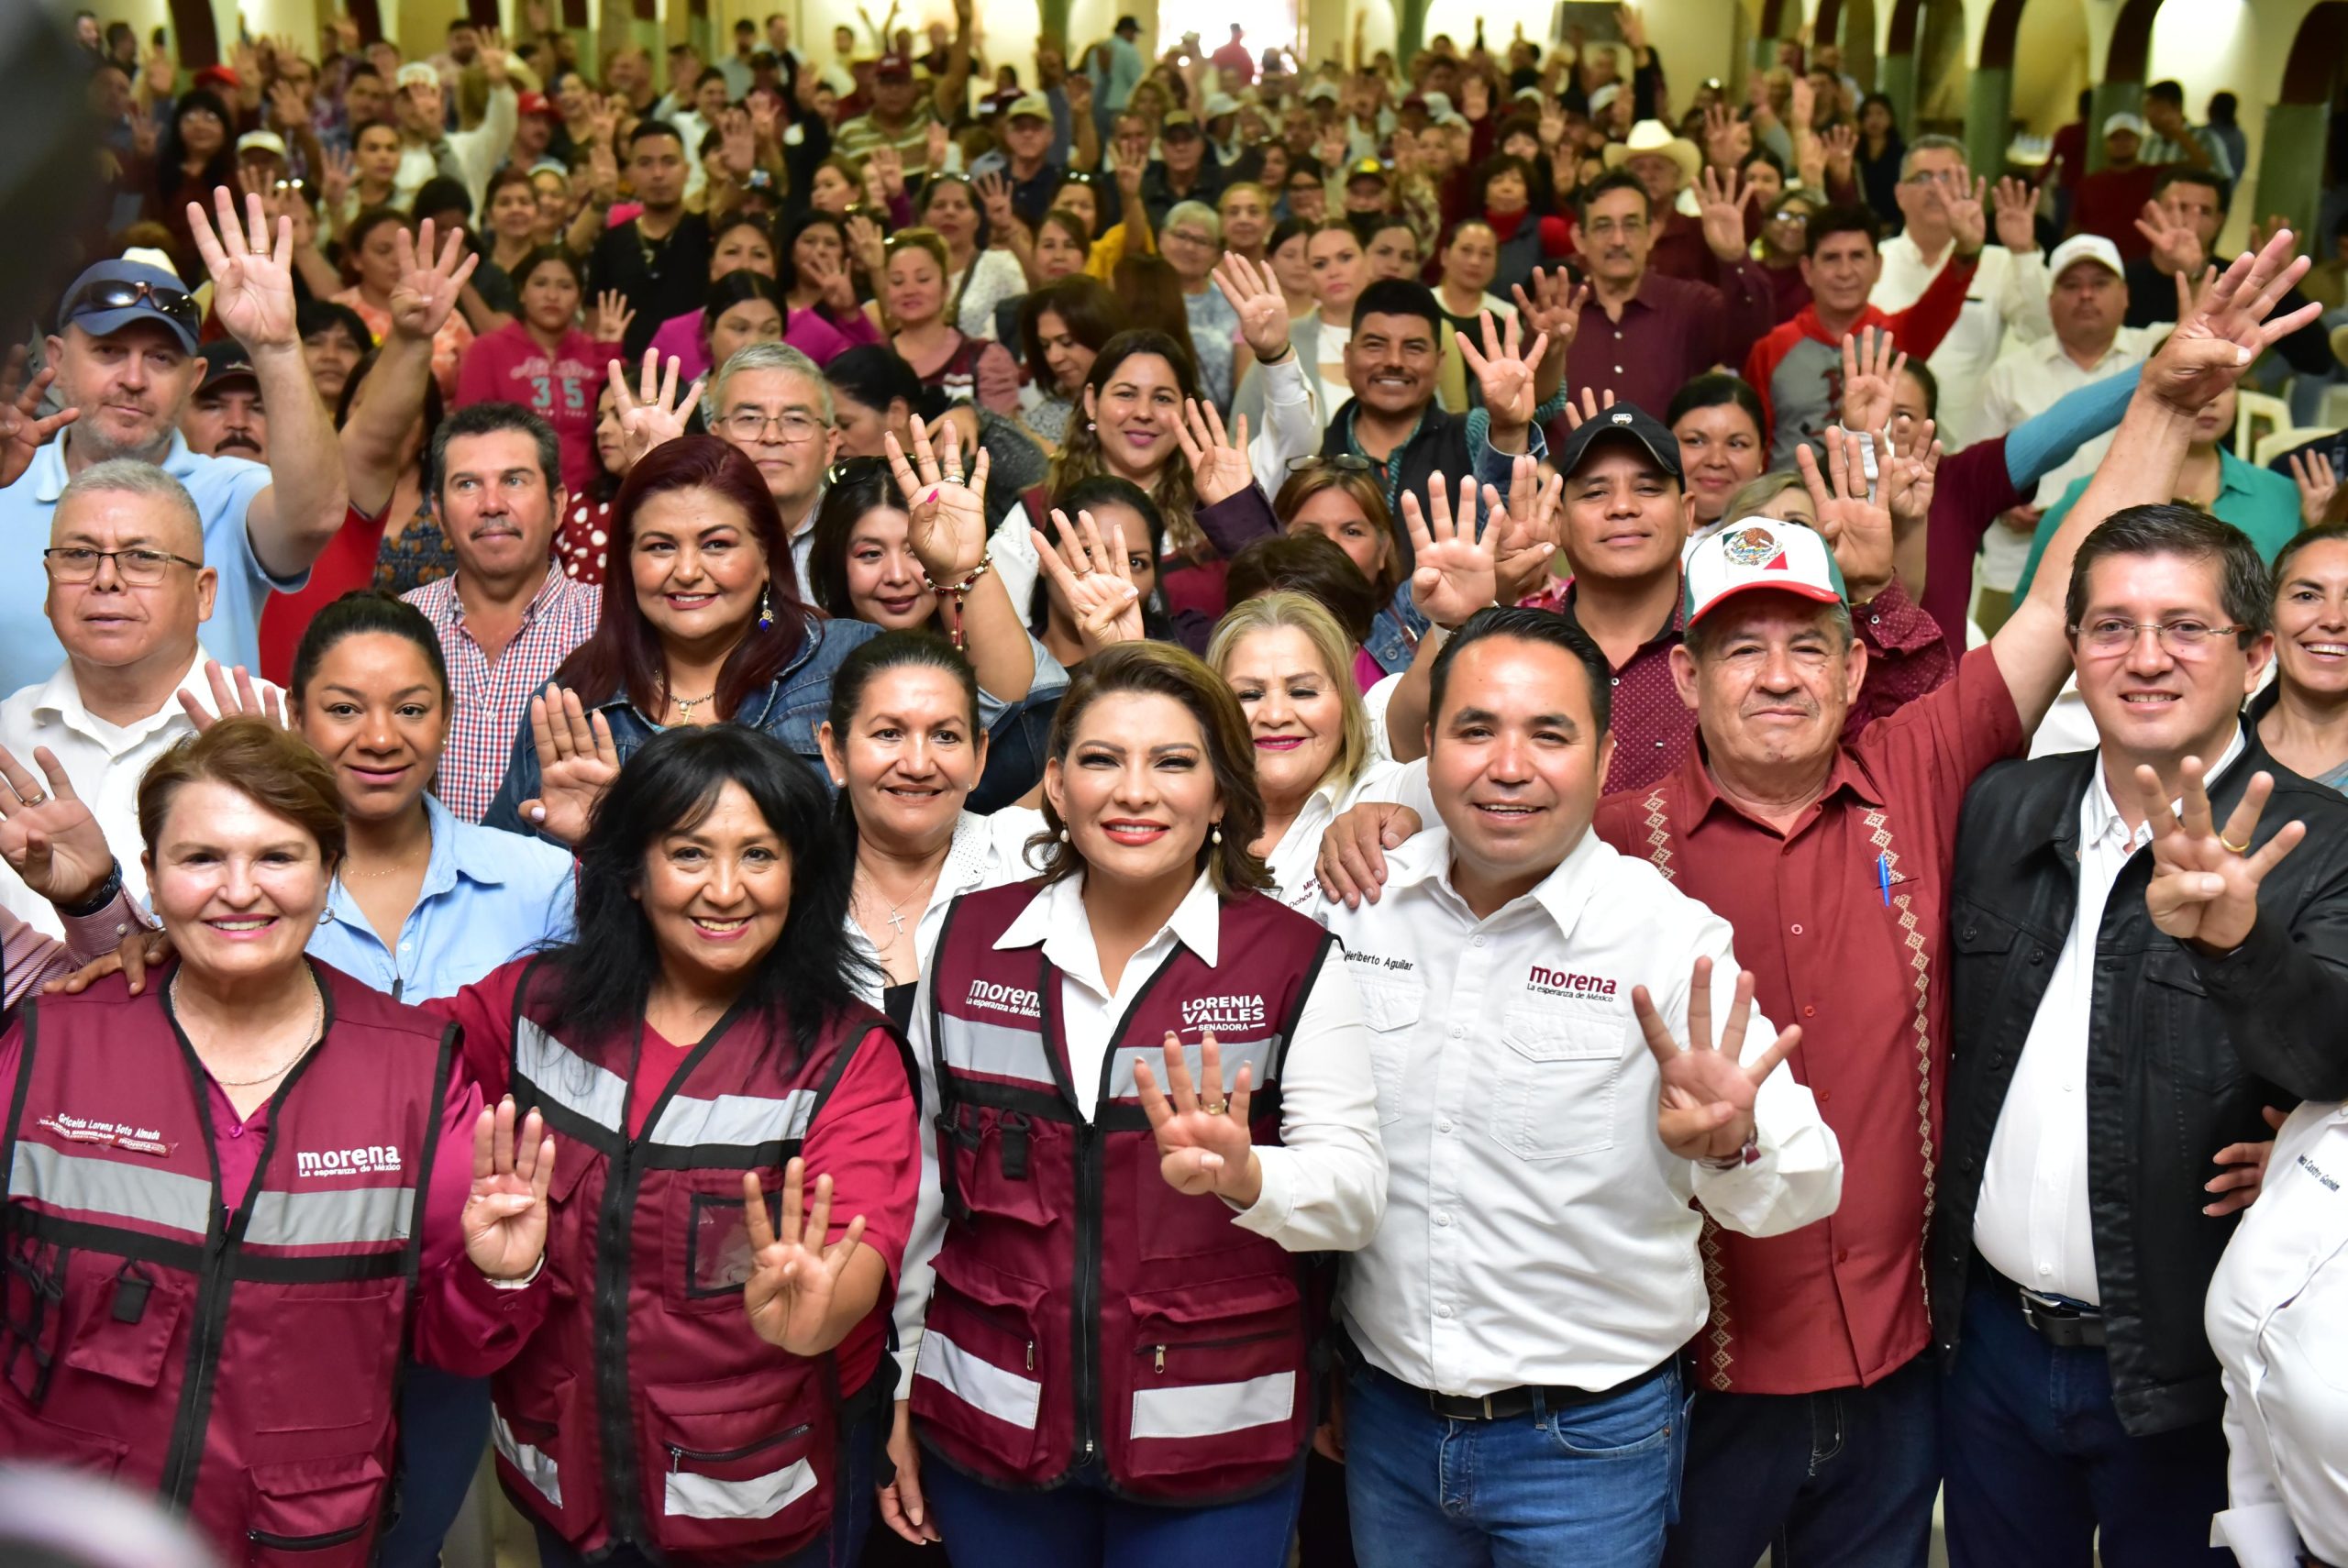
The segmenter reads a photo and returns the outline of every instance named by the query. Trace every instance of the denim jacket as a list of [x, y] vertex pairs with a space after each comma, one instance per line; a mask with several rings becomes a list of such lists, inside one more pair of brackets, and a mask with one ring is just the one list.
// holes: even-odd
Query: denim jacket
[[[807, 760], [828, 791], [829, 774], [822, 767], [816, 733], [827, 712], [834, 675], [854, 647], [880, 634], [877, 627], [856, 620], [825, 618], [811, 613], [806, 617], [806, 635], [793, 659], [769, 688], [747, 697], [731, 720], [765, 732]], [[524, 834], [535, 830], [520, 817], [520, 803], [538, 794], [540, 775], [533, 733], [526, 712], [520, 723], [504, 782], [482, 824]], [[664, 727], [647, 718], [621, 691], [593, 705], [609, 723], [621, 762]], [[551, 693], [558, 683], [550, 680], [544, 690]]]
[[1397, 586], [1390, 604], [1378, 613], [1363, 647], [1384, 673], [1390, 675], [1407, 670], [1414, 656], [1417, 640], [1426, 633], [1429, 623], [1412, 602], [1410, 582], [1406, 580]]

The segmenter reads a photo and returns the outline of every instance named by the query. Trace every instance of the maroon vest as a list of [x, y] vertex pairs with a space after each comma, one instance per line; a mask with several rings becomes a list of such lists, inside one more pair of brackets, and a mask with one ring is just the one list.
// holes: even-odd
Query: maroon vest
[[393, 1467], [394, 1394], [420, 1257], [421, 1218], [454, 1061], [452, 1029], [311, 959], [325, 993], [326, 1034], [272, 1095], [260, 1163], [249, 1195], [219, 1191], [205, 1072], [167, 1013], [167, 983], [133, 998], [117, 976], [82, 994], [30, 1000], [16, 1030], [23, 1047], [5, 1128], [6, 1206], [0, 1220], [0, 1459], [39, 1459], [108, 1475], [185, 1511], [232, 1562], [294, 1561], [331, 1568], [370, 1562]]
[[[857, 1050], [903, 1051], [884, 1020], [867, 1010], [847, 1020], [804, 1055], [737, 1008], [687, 1053], [637, 1136], [629, 1136], [627, 1110], [642, 1032], [596, 1042], [565, 1031], [546, 999], [533, 996], [536, 965], [516, 988], [511, 1088], [519, 1109], [539, 1109], [559, 1145], [545, 1267], [552, 1293], [546, 1320], [517, 1358], [493, 1378], [493, 1435], [502, 1483], [515, 1502], [587, 1556], [631, 1541], [667, 1561], [713, 1564], [778, 1560], [818, 1539], [830, 1526], [839, 1458], [841, 1394], [832, 1356], [795, 1357], [759, 1340], [744, 1317], [743, 1286], [752, 1267], [743, 1213], [742, 1172], [755, 1169], [777, 1213], [783, 1173]], [[919, 1114], [909, 1078], [906, 1115]]]
[[1299, 1457], [1312, 1428], [1311, 1353], [1315, 1329], [1301, 1259], [1234, 1223], [1232, 1209], [1213, 1196], [1183, 1196], [1168, 1184], [1133, 1077], [1136, 1055], [1161, 1065], [1164, 1034], [1178, 1032], [1197, 1073], [1202, 1032], [1218, 1036], [1227, 1090], [1242, 1063], [1252, 1064], [1254, 1139], [1278, 1144], [1282, 1059], [1330, 939], [1314, 922], [1259, 895], [1223, 903], [1216, 966], [1178, 945], [1119, 1021], [1091, 1121], [1077, 1111], [1057, 1009], [1061, 977], [1035, 945], [1002, 951], [993, 944], [1038, 892], [1024, 884], [965, 895], [949, 911], [932, 965], [932, 1046], [939, 1099], [936, 1143], [947, 1224], [911, 1397], [924, 1443], [957, 1469], [1006, 1487], [1052, 1486], [1097, 1457], [1115, 1490], [1145, 1499], [1198, 1506], [1241, 1496], [1276, 1482]]

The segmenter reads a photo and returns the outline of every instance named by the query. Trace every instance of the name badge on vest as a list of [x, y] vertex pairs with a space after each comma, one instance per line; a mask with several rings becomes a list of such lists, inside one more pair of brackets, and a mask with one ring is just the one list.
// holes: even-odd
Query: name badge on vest
[[38, 1118], [38, 1126], [71, 1142], [105, 1144], [127, 1152], [160, 1157], [168, 1157], [176, 1146], [176, 1141], [164, 1139], [160, 1129], [142, 1128], [130, 1123], [104, 1119], [83, 1118], [60, 1112]]

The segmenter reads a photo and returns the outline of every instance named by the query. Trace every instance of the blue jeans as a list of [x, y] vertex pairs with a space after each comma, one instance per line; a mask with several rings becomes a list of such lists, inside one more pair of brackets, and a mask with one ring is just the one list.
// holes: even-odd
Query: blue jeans
[[937, 1527], [950, 1551], [954, 1568], [1281, 1568], [1287, 1562], [1302, 1488], [1302, 1463], [1272, 1489], [1238, 1502], [1195, 1507], [1168, 1507], [1127, 1500], [1107, 1494], [1097, 1475], [1083, 1475], [1049, 1492], [1003, 1490], [958, 1472], [934, 1455], [925, 1454], [920, 1478]]
[[[878, 1458], [883, 1434], [882, 1421], [892, 1408], [869, 1391], [848, 1401], [847, 1419], [840, 1436], [840, 1452], [829, 1534], [788, 1557], [742, 1568], [850, 1568], [858, 1562], [875, 1513], [873, 1502]], [[540, 1568], [584, 1568], [588, 1559], [543, 1523], [533, 1520]], [[659, 1561], [635, 1545], [619, 1545], [595, 1559], [595, 1568], [652, 1568]], [[890, 1360], [883, 1358], [881, 1375], [892, 1376]]]
[[1346, 1384], [1344, 1429], [1348, 1497], [1357, 1558], [1363, 1568], [1545, 1568], [1578, 1564], [1629, 1568], [1657, 1563], [1677, 1504], [1687, 1429], [1676, 1365], [1607, 1398], [1500, 1420], [1457, 1420], [1434, 1415], [1421, 1394], [1373, 1367], [1355, 1368]]
[[1787, 1396], [1700, 1392], [1691, 1403], [1685, 1493], [1692, 1501], [1671, 1533], [1665, 1560], [1669, 1568], [1750, 1568], [1768, 1551], [1776, 1563], [1810, 1568], [1925, 1568], [1929, 1554], [1933, 1499], [1941, 1481], [1937, 1421], [1938, 1373], [1928, 1352], [1872, 1386]]
[[491, 1409], [490, 1381], [467, 1377], [412, 1362], [407, 1367], [400, 1405], [399, 1445], [401, 1483], [399, 1516], [381, 1548], [381, 1568], [436, 1568], [444, 1542], [474, 1478], [488, 1439]]
[[2139, 1438], [2125, 1432], [2112, 1406], [2107, 1354], [2101, 1347], [2054, 1348], [2028, 1325], [2009, 1286], [1985, 1283], [1978, 1264], [1966, 1306], [1962, 1342], [1944, 1377], [1941, 1401], [1945, 1482], [1944, 1516], [1951, 1568], [2087, 1568], [2098, 1551], [2104, 1568], [2230, 1566], [2231, 1553], [2207, 1547], [2210, 1516], [2227, 1507], [2227, 1450], [2219, 1420]]

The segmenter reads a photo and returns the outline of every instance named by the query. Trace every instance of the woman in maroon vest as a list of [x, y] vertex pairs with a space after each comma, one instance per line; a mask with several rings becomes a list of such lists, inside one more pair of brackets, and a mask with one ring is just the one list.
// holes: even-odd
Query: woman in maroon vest
[[1313, 1419], [1312, 1283], [1295, 1253], [1354, 1250], [1376, 1231], [1386, 1180], [1360, 1006], [1339, 954], [1315, 923], [1263, 895], [1270, 878], [1249, 847], [1263, 829], [1246, 723], [1229, 688], [1193, 656], [1159, 643], [1126, 643], [1088, 659], [1058, 712], [1046, 769], [1047, 869], [1039, 882], [966, 893], [950, 907], [914, 1005], [914, 1049], [925, 1086], [924, 1203], [899, 1299], [900, 1340], [915, 1356], [898, 1409], [883, 1517], [907, 1539], [948, 1538], [958, 1568], [1217, 1563], [1268, 1568], [1285, 1562]]
[[547, 1254], [554, 1297], [544, 1323], [493, 1385], [499, 1479], [535, 1528], [542, 1564], [819, 1564], [853, 1562], [868, 1521], [881, 1417], [894, 1377], [884, 1358], [885, 1312], [920, 1181], [914, 1089], [897, 1038], [858, 995], [862, 964], [847, 944], [850, 865], [822, 783], [778, 740], [738, 724], [672, 727], [651, 737], [618, 769], [580, 843], [575, 940], [505, 966], [451, 1000], [473, 1071], [544, 1115], [565, 1142]]
[[65, 1463], [157, 1493], [238, 1562], [350, 1568], [371, 1560], [388, 1502], [401, 1347], [455, 1373], [485, 1376], [517, 1351], [551, 1294], [536, 1281], [546, 1240], [555, 1152], [534, 1115], [517, 1131], [510, 1099], [492, 1112], [458, 1066], [453, 1030], [305, 955], [345, 845], [342, 807], [330, 769], [306, 744], [258, 717], [226, 719], [158, 759], [141, 781], [138, 808], [153, 906], [180, 958], [139, 996], [112, 977], [76, 995], [35, 999], [0, 1041], [0, 1076], [13, 1109], [0, 1143], [7, 1186], [0, 1231], [0, 1459]]

